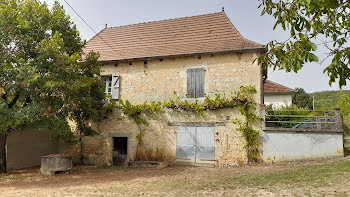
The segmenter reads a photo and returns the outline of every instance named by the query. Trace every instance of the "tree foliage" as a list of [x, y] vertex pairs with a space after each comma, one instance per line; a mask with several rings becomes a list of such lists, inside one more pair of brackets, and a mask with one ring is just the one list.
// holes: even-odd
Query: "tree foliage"
[[6, 135], [10, 131], [26, 126], [38, 128], [47, 128], [53, 131], [54, 138], [63, 139], [72, 143], [76, 142], [67, 120], [75, 120], [84, 131], [89, 131], [88, 121], [96, 121], [103, 117], [105, 101], [102, 84], [99, 76], [101, 66], [98, 62], [98, 54], [90, 52], [82, 62], [82, 49], [85, 43], [79, 36], [76, 26], [72, 23], [61, 5], [57, 1], [50, 10], [47, 5], [36, 0], [0, 0], [0, 102], [0, 134]]
[[313, 107], [313, 101], [311, 96], [309, 95], [311, 94], [306, 93], [304, 89], [302, 88], [295, 88], [296, 94], [294, 94], [292, 100], [293, 104], [300, 108], [308, 109], [312, 109]]
[[[300, 70], [306, 62], [318, 62], [319, 58], [315, 54], [318, 44], [322, 44], [326, 46], [328, 50], [328, 57], [332, 57], [332, 62], [324, 69], [324, 73], [327, 73], [329, 77], [329, 85], [339, 79], [339, 87], [346, 85], [346, 80], [350, 78], [350, 70], [348, 66], [350, 58], [349, 36], [350, 24], [350, 1], [346, 0], [258, 0], [261, 1], [262, 15], [267, 14], [273, 16], [276, 21], [273, 29], [279, 26], [290, 33], [290, 38], [285, 41], [281, 42], [275, 40], [267, 43], [267, 53], [258, 59], [259, 63], [271, 66], [275, 69], [284, 69], [288, 72], [292, 71], [296, 72]], [[322, 43], [315, 43], [315, 38], [319, 39], [326, 38]]]
[[338, 106], [341, 110], [342, 115], [348, 117], [350, 117], [350, 96], [348, 95], [344, 95], [342, 96], [341, 96], [337, 103], [337, 108]]
[[333, 110], [337, 104], [337, 103], [341, 96], [345, 95], [350, 95], [350, 91], [348, 90], [344, 90], [340, 91], [326, 91], [310, 93], [310, 96], [314, 96], [315, 98], [315, 108], [318, 109]]
[[341, 114], [343, 115], [344, 129], [346, 134], [349, 134], [350, 132], [350, 95], [343, 94], [339, 99], [337, 103], [337, 107], [340, 108]]

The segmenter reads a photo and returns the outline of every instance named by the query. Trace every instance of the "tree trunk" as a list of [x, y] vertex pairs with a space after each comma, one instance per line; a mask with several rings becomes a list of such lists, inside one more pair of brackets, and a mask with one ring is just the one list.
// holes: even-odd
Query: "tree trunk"
[[83, 152], [83, 148], [82, 133], [80, 129], [80, 140], [79, 138], [80, 142], [80, 156], [81, 164], [84, 165], [84, 159]]
[[4, 173], [8, 172], [6, 170], [6, 146], [7, 134], [0, 134], [0, 173]]

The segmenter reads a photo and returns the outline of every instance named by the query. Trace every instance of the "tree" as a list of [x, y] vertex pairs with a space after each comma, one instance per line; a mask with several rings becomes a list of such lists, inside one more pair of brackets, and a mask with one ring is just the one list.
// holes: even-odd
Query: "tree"
[[294, 94], [292, 100], [293, 104], [300, 108], [312, 109], [313, 107], [313, 101], [311, 96], [307, 93], [305, 91], [303, 88], [295, 88], [296, 94]]
[[77, 122], [81, 131], [90, 134], [92, 130], [88, 125], [89, 121], [97, 121], [101, 119], [105, 110], [105, 97], [99, 75], [101, 66], [98, 62], [98, 54], [91, 52], [82, 60], [82, 49], [85, 43], [80, 37], [75, 25], [70, 20], [63, 8], [56, 1], [51, 9], [44, 3], [34, 0], [0, 0], [0, 103], [0, 172], [6, 172], [6, 155], [5, 148], [7, 135], [14, 130], [26, 127], [31, 127], [41, 129], [51, 129], [54, 139], [62, 139], [70, 143], [76, 143], [77, 141], [68, 124], [68, 119]]
[[[346, 0], [261, 0], [262, 15], [267, 14], [273, 16], [276, 20], [274, 27], [281, 26], [283, 30], [290, 31], [290, 38], [282, 42], [272, 41], [267, 44], [267, 53], [258, 58], [258, 62], [274, 68], [284, 69], [288, 72], [292, 71], [296, 72], [302, 68], [305, 63], [310, 62], [318, 62], [319, 58], [314, 53], [317, 49], [317, 45], [322, 44], [328, 49], [327, 56], [332, 58], [332, 62], [324, 69], [324, 73], [328, 73], [330, 86], [338, 78], [340, 87], [346, 85], [346, 80], [350, 79], [350, 68], [348, 67], [350, 58], [349, 36], [350, 24], [350, 1]], [[316, 38], [320, 39], [325, 38], [322, 43], [315, 43]]]
[[350, 130], [350, 95], [344, 94], [339, 99], [337, 103], [337, 107], [340, 108], [340, 111], [343, 117], [344, 121], [344, 130], [346, 134], [349, 134]]

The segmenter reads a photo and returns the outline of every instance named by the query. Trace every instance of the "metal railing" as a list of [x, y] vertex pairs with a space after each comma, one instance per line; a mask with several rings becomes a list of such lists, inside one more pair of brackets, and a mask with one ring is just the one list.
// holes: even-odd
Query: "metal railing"
[[263, 110], [263, 114], [265, 127], [276, 128], [288, 128], [299, 129], [306, 130], [304, 129], [329, 130], [333, 130], [342, 129], [342, 119], [339, 110]]

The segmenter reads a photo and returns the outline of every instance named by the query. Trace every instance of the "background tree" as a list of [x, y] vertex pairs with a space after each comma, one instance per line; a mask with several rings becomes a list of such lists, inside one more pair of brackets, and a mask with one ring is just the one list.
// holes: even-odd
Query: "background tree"
[[[259, 58], [258, 62], [275, 68], [284, 69], [288, 72], [292, 71], [296, 72], [302, 68], [305, 63], [310, 62], [318, 62], [319, 58], [314, 53], [317, 49], [317, 44], [323, 44], [328, 50], [327, 57], [332, 57], [332, 62], [323, 71], [329, 75], [329, 85], [339, 79], [339, 87], [346, 85], [346, 80], [350, 79], [350, 68], [348, 67], [350, 58], [349, 36], [350, 24], [350, 1], [346, 0], [258, 0], [261, 1], [262, 15], [267, 14], [273, 16], [276, 20], [274, 29], [279, 25], [282, 29], [290, 32], [290, 38], [282, 42], [276, 41], [272, 41], [267, 44], [267, 53]], [[324, 38], [322, 43], [315, 43], [315, 38], [319, 39]]]
[[349, 134], [350, 132], [350, 95], [344, 94], [339, 99], [337, 103], [337, 107], [340, 108], [341, 114], [343, 115], [344, 123], [344, 130], [346, 134]]
[[333, 110], [337, 104], [338, 101], [344, 94], [349, 95], [350, 95], [350, 90], [342, 90], [338, 91], [326, 91], [310, 93], [311, 98], [313, 95], [315, 98], [315, 107], [316, 109]]
[[24, 127], [31, 127], [51, 130], [54, 138], [63, 139], [70, 143], [76, 143], [77, 141], [70, 128], [67, 121], [72, 120], [77, 122], [82, 131], [91, 134], [92, 129], [86, 124], [90, 121], [98, 121], [103, 117], [104, 109], [104, 100], [103, 87], [99, 77], [101, 66], [98, 62], [98, 54], [92, 52], [86, 56], [84, 61], [80, 61], [82, 57], [82, 49], [85, 43], [80, 37], [76, 28], [65, 13], [63, 7], [56, 2], [50, 10], [45, 3], [34, 0], [0, 0], [0, 130], [0, 172], [6, 172], [6, 155], [5, 148], [7, 135], [14, 130]]
[[292, 100], [293, 104], [300, 108], [310, 109], [310, 111], [313, 107], [313, 100], [311, 96], [307, 93], [305, 91], [303, 88], [297, 88], [295, 89], [296, 93], [293, 96]]

